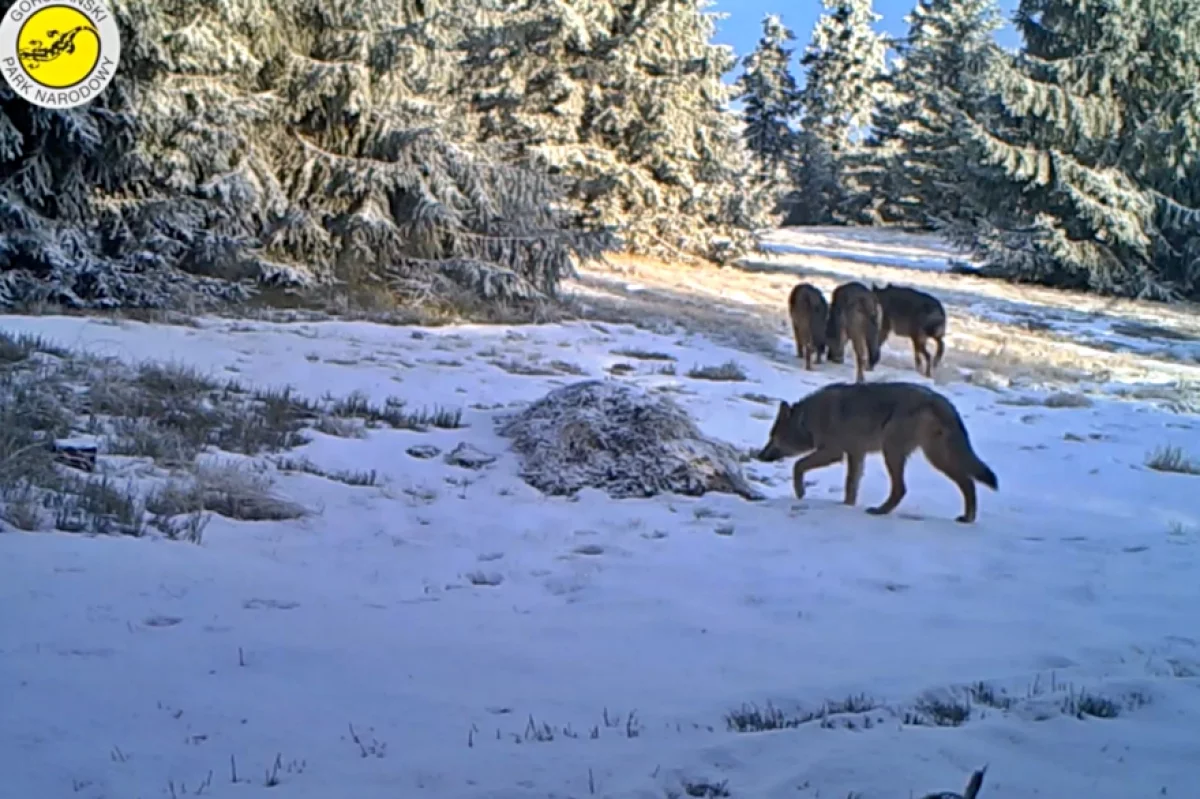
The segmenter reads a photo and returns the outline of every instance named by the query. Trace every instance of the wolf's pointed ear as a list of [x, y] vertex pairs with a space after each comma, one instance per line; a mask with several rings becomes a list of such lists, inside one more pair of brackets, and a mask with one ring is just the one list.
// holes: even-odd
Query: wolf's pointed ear
[[778, 407], [777, 416], [781, 418], [785, 417], [789, 414], [791, 410], [791, 406], [785, 401], [781, 400]]

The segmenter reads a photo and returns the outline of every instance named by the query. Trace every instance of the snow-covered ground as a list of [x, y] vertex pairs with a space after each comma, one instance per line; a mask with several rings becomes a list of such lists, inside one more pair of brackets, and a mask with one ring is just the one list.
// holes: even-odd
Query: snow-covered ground
[[[764, 444], [777, 398], [793, 399], [832, 379], [850, 379], [851, 365], [814, 370], [715, 345], [701, 336], [582, 322], [554, 326], [417, 329], [347, 322], [277, 324], [205, 320], [196, 328], [58, 317], [4, 317], [4, 332], [39, 334], [67, 347], [135, 361], [156, 358], [262, 386], [290, 386], [311, 397], [354, 393], [462, 409], [464, 427], [427, 431], [371, 430], [362, 439], [322, 435], [295, 452], [326, 470], [376, 470], [378, 484], [364, 487], [266, 467], [276, 491], [309, 509], [300, 520], [244, 522], [214, 517], [200, 543], [6, 530], [0, 534], [0, 794], [4, 799], [287, 796], [291, 799], [430, 797], [846, 797], [897, 799], [962, 788], [971, 770], [989, 763], [984, 799], [1083, 796], [1106, 799], [1193, 795], [1200, 731], [1200, 477], [1147, 469], [1147, 452], [1166, 443], [1200, 455], [1197, 418], [1130, 401], [1065, 402], [1030, 391], [954, 383], [941, 387], [960, 407], [978, 451], [1000, 476], [1000, 492], [981, 491], [978, 524], [958, 525], [959, 492], [918, 457], [909, 462], [909, 495], [891, 518], [864, 514], [888, 489], [880, 459], [869, 459], [858, 508], [840, 506], [843, 467], [822, 470], [804, 502], [790, 496], [790, 463], [746, 465], [769, 499], [754, 504], [726, 494], [617, 501], [590, 490], [573, 499], [545, 497], [525, 484], [493, 420], [583, 373], [669, 392], [709, 434], [746, 448]], [[463, 441], [498, 458], [478, 471], [407, 453], [421, 443], [448, 452]], [[715, 382], [686, 377], [689, 368], [732, 361], [744, 367], [746, 381]], [[920, 380], [912, 371], [882, 368], [870, 377]], [[133, 475], [131, 459], [111, 458], [106, 467]], [[737, 724], [783, 728], [738, 732]]]
[[969, 261], [935, 234], [914, 234], [882, 228], [858, 228], [811, 226], [778, 229], [767, 237], [764, 243], [766, 250], [782, 255], [813, 256], [877, 266], [886, 266], [902, 269], [946, 271], [951, 260], [961, 261], [966, 265]]

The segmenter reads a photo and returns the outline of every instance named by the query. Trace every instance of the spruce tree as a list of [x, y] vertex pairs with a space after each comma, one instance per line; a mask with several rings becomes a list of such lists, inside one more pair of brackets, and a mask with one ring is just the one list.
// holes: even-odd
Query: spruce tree
[[509, 157], [541, 165], [567, 178], [578, 224], [617, 229], [630, 250], [673, 258], [682, 253], [723, 261], [737, 257], [752, 245], [755, 231], [766, 224], [767, 195], [753, 184], [752, 165], [739, 131], [740, 121], [728, 108], [731, 92], [721, 79], [736, 63], [729, 49], [710, 43], [715, 27], [706, 2], [587, 0], [526, 0], [496, 8], [484, 7], [466, 24], [465, 116], [475, 120], [477, 139]]
[[963, 213], [959, 199], [965, 192], [966, 164], [963, 149], [955, 134], [956, 115], [969, 109], [975, 100], [964, 78], [992, 44], [1001, 19], [994, 0], [920, 0], [906, 20], [909, 26], [907, 36], [897, 43], [897, 55], [886, 81], [891, 91], [888, 100], [877, 105], [871, 140], [872, 161], [880, 166], [877, 194], [888, 198], [887, 216], [896, 221], [927, 227], [933, 220], [952, 221]]
[[876, 104], [880, 83], [879, 79], [885, 68], [886, 44], [871, 26], [881, 17], [872, 10], [872, 0], [823, 0], [827, 12], [819, 18], [801, 61], [806, 70], [806, 80], [800, 95], [802, 113], [801, 156], [797, 176], [798, 192], [807, 201], [794, 209], [790, 222], [794, 224], [816, 224], [860, 221], [865, 189], [848, 168], [853, 157], [859, 150]]
[[755, 50], [743, 59], [744, 72], [738, 83], [738, 98], [743, 104], [742, 118], [746, 143], [755, 160], [760, 179], [775, 185], [784, 184], [795, 168], [796, 136], [790, 125], [799, 113], [799, 94], [791, 69], [792, 48], [786, 45], [796, 38], [777, 15], [767, 14], [762, 21], [763, 34]]
[[974, 76], [975, 88], [988, 99], [984, 105], [957, 117], [958, 134], [970, 145], [970, 173], [964, 202], [977, 217], [973, 223], [950, 225], [950, 233], [985, 259], [988, 273], [1099, 292], [1165, 299], [1175, 294], [1200, 295], [1200, 159], [1196, 145], [1200, 131], [1200, 5], [1190, 0], [1129, 0], [1096, 5], [1058, 0], [1021, 0], [1015, 20], [1026, 47], [1015, 60], [995, 49]]

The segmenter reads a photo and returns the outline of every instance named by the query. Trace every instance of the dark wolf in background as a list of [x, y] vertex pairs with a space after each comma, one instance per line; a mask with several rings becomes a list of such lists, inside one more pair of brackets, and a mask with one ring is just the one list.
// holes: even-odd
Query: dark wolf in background
[[855, 505], [866, 454], [882, 452], [892, 487], [883, 504], [868, 509], [868, 513], [879, 515], [891, 513], [906, 495], [904, 473], [906, 462], [915, 449], [921, 449], [929, 463], [956, 483], [964, 499], [964, 512], [955, 520], [966, 524], [975, 521], [977, 510], [975, 480], [995, 490], [999, 487], [996, 475], [975, 453], [962, 418], [949, 398], [924, 386], [904, 382], [832, 383], [791, 404], [781, 402], [766, 445], [756, 457], [768, 463], [810, 452], [793, 466], [793, 480], [796, 497], [803, 498], [805, 472], [833, 465], [844, 458], [847, 465], [844, 504]]
[[788, 305], [789, 316], [797, 349], [797, 357], [804, 360], [806, 370], [811, 370], [814, 359], [818, 364], [822, 360], [827, 345], [826, 338], [826, 329], [829, 312], [829, 305], [821, 291], [809, 283], [798, 283], [789, 294]]
[[[947, 318], [943, 304], [934, 296], [915, 289], [888, 284], [883, 287], [873, 287], [873, 292], [883, 312], [880, 334], [880, 344], [884, 343], [892, 331], [911, 340], [916, 370], [927, 377], [932, 377], [933, 369], [939, 365], [945, 352], [944, 340]], [[936, 351], [932, 359], [927, 348], [928, 339], [935, 339]]]
[[880, 332], [882, 321], [882, 312], [872, 290], [857, 281], [839, 285], [832, 294], [827, 330], [827, 358], [831, 363], [844, 363], [845, 346], [848, 339], [854, 349], [856, 365], [856, 382], [864, 382], [864, 371], [873, 370], [880, 360]]

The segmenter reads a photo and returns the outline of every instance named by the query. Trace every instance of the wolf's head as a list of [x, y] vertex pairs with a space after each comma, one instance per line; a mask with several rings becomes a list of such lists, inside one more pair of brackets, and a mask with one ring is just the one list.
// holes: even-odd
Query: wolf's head
[[813, 437], [806, 427], [803, 403], [790, 404], [780, 401], [778, 412], [769, 434], [768, 442], [757, 455], [757, 459], [764, 462], [772, 462], [804, 453], [814, 448]]

